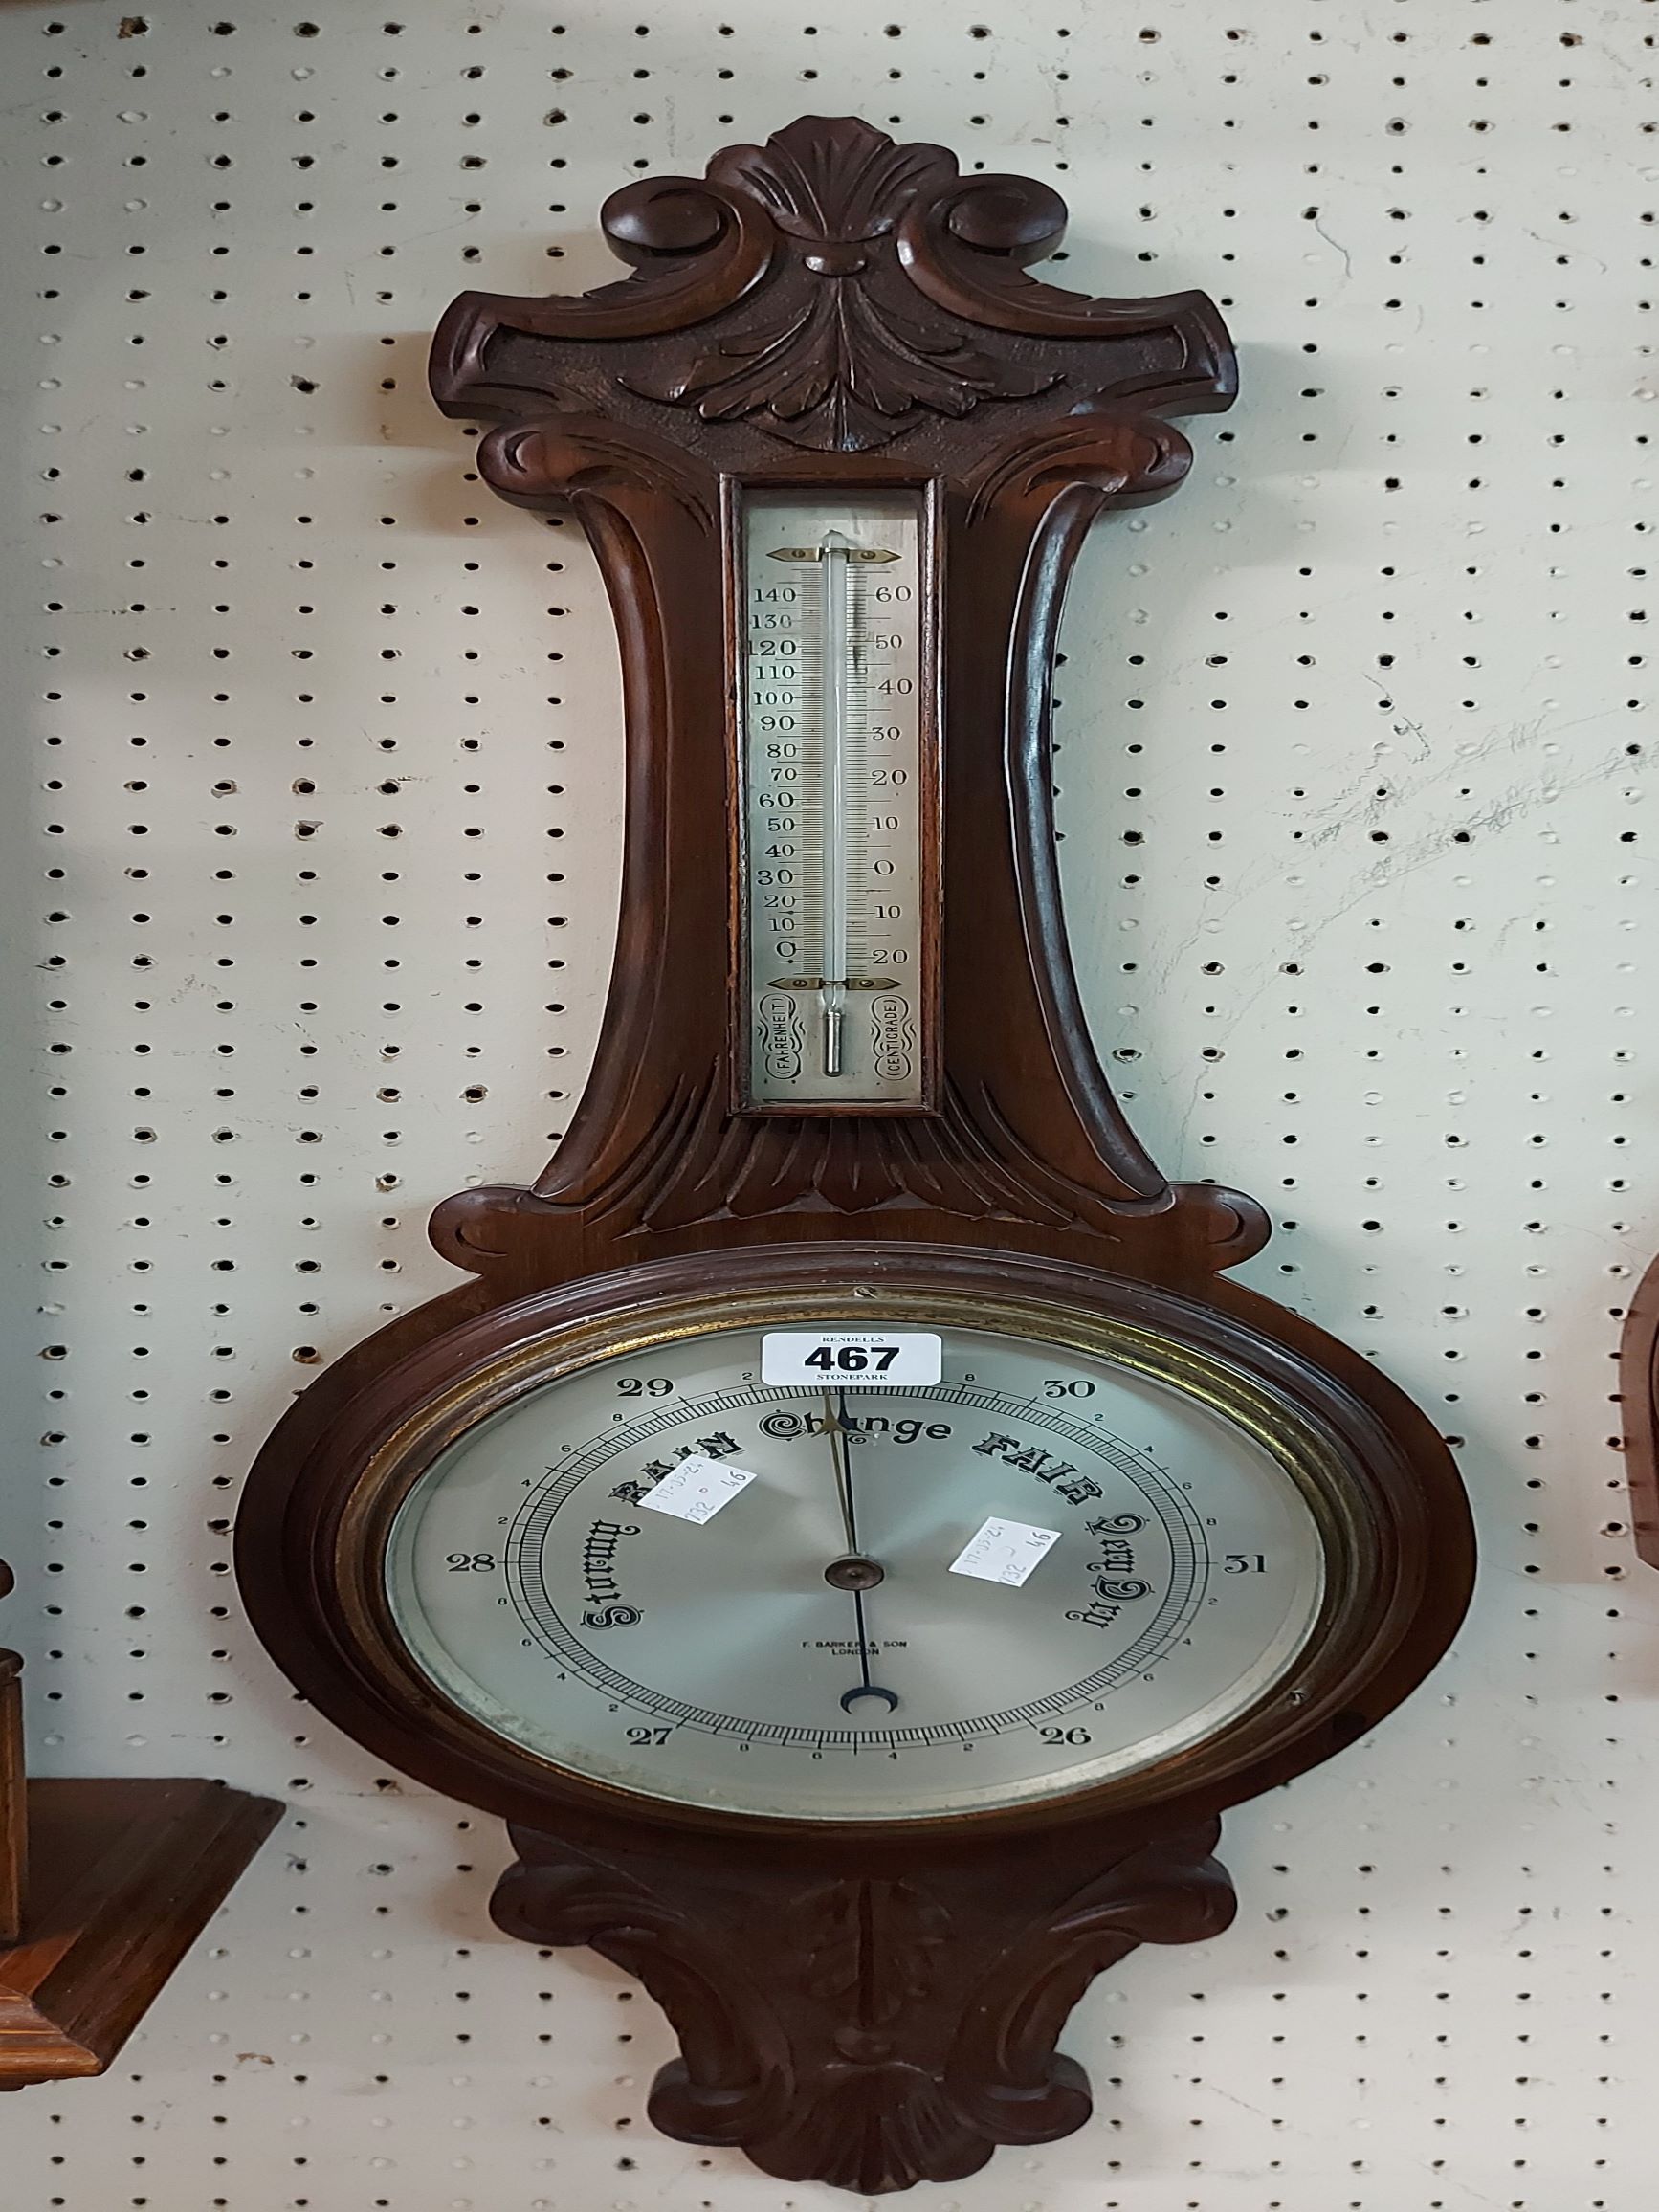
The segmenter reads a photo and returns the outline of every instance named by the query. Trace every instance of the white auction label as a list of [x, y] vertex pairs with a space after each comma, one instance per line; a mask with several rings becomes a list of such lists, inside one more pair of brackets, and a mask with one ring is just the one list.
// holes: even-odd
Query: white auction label
[[937, 1333], [830, 1330], [811, 1332], [768, 1332], [762, 1338], [762, 1380], [768, 1384], [859, 1386], [924, 1386], [939, 1383], [941, 1373], [941, 1338]]
[[667, 1514], [701, 1526], [757, 1477], [755, 1473], [699, 1453], [692, 1453], [677, 1462], [640, 1501], [643, 1508]]
[[951, 1565], [951, 1571], [1014, 1587], [1024, 1583], [1059, 1537], [1060, 1532], [993, 1516], [987, 1519]]

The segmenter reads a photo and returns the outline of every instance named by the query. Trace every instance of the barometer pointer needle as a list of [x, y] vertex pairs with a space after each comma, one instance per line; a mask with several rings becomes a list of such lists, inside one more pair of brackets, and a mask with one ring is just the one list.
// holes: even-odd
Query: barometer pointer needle
[[857, 1648], [861, 1683], [844, 1692], [838, 1702], [850, 1714], [855, 1704], [866, 1698], [880, 1700], [891, 1712], [898, 1704], [897, 1694], [872, 1681], [863, 1592], [883, 1579], [879, 1564], [864, 1558], [859, 1548], [848, 1438], [850, 1430], [845, 1389], [839, 1392], [839, 1407], [832, 1406], [828, 1391], [823, 1394], [825, 1428], [829, 1434], [848, 1550], [845, 1557], [831, 1563], [825, 1576], [831, 1585], [851, 1591], [854, 1601]]

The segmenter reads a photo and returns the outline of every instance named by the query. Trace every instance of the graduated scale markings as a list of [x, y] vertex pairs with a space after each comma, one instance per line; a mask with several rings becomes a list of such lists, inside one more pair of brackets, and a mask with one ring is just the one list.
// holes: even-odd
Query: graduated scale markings
[[[947, 1405], [1023, 1423], [1022, 1432], [973, 1427], [956, 1447], [1053, 1486], [1078, 1508], [1105, 1499], [1104, 1488], [1077, 1463], [1029, 1440], [1028, 1430], [1100, 1460], [1128, 1477], [1150, 1512], [1097, 1513], [1084, 1527], [1090, 1571], [1080, 1591], [1068, 1582], [1060, 1602], [1068, 1619], [1109, 1628], [1125, 1606], [1159, 1594], [1136, 1570], [1135, 1537], [1156, 1519], [1169, 1538], [1168, 1573], [1161, 1599], [1126, 1650], [1058, 1692], [1014, 1707], [931, 1726], [882, 1723], [904, 1703], [901, 1692], [871, 1679], [868, 1662], [880, 1647], [869, 1634], [863, 1606], [887, 1575], [859, 1542], [855, 1515], [849, 1516], [847, 1550], [825, 1566], [824, 1580], [853, 1597], [857, 1632], [841, 1641], [864, 1673], [838, 1700], [845, 1712], [875, 1723], [853, 1732], [829, 1724], [782, 1725], [699, 1707], [631, 1679], [579, 1641], [547, 1583], [556, 1517], [588, 1478], [609, 1463], [647, 1452], [640, 1472], [612, 1486], [608, 1494], [617, 1515], [641, 1508], [687, 1464], [716, 1464], [740, 1448], [720, 1427], [666, 1453], [653, 1443], [670, 1429], [697, 1428], [739, 1409], [772, 1408], [772, 1438], [796, 1422], [791, 1441], [829, 1440], [843, 1515], [854, 1453], [861, 1467], [884, 1437], [899, 1432], [896, 1453], [924, 1436], [940, 1442], [947, 1425], [845, 1401], [830, 1406], [821, 1393], [764, 1384], [712, 1394], [638, 1419], [572, 1449], [525, 1500], [507, 1548], [509, 1586], [525, 1626], [558, 1658], [619, 1700], [682, 1725], [809, 1747], [935, 1743], [992, 1732], [1069, 1710], [1151, 1665], [1184, 1629], [1205, 1591], [1210, 1562], [1199, 1519], [1165, 1470], [1124, 1439], [1007, 1393], [961, 1384], [881, 1392], [897, 1405]], [[616, 1570], [630, 1523], [601, 1516], [585, 1537], [585, 1558], [600, 1559], [599, 1575], [586, 1579], [585, 1594], [595, 1601], [577, 1620], [590, 1630], [633, 1626], [644, 1613], [628, 1603]], [[940, 1537], [938, 1564], [949, 1572], [964, 1571], [951, 1556], [965, 1532], [962, 1557], [985, 1538], [985, 1522]], [[720, 1525], [728, 1541], [743, 1540], [735, 1518]], [[896, 1463], [886, 1471], [890, 1479], [903, 1480]]]

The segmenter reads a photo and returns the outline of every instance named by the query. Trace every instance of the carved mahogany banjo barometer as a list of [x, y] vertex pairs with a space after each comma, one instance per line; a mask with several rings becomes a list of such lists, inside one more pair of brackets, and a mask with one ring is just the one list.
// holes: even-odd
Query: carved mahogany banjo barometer
[[536, 1943], [589, 1943], [638, 1975], [669, 2012], [684, 2055], [657, 2075], [650, 2115], [678, 2138], [741, 2147], [766, 2171], [872, 2192], [964, 2176], [1002, 2143], [1053, 2139], [1087, 2118], [1087, 2080], [1054, 2042], [1089, 1979], [1140, 1943], [1211, 1936], [1233, 1911], [1215, 1846], [1219, 1810], [1323, 1760], [1398, 1703], [1443, 1650], [1467, 1603], [1472, 1550], [1462, 1489], [1430, 1424], [1368, 1360], [1222, 1273], [1263, 1246], [1263, 1210], [1228, 1188], [1168, 1183], [1132, 1137], [1091, 1046], [1064, 938], [1051, 820], [1049, 685], [1068, 571], [1096, 516], [1173, 491], [1191, 455], [1167, 415], [1227, 407], [1235, 387], [1228, 337], [1206, 297], [1090, 300], [1025, 276], [1062, 237], [1064, 205], [1039, 182], [961, 174], [940, 147], [897, 144], [857, 121], [808, 118], [687, 178], [632, 183], [605, 206], [604, 230], [634, 274], [585, 298], [459, 298], [436, 334], [432, 387], [447, 413], [494, 418], [478, 470], [506, 499], [576, 516], [600, 563], [621, 637], [629, 770], [620, 943], [599, 1056], [568, 1135], [537, 1185], [466, 1190], [437, 1209], [432, 1235], [471, 1279], [351, 1352], [300, 1397], [260, 1455], [239, 1525], [239, 1572], [257, 1628], [301, 1691], [381, 1758], [510, 1822], [519, 1856], [494, 1901], [502, 1927]]

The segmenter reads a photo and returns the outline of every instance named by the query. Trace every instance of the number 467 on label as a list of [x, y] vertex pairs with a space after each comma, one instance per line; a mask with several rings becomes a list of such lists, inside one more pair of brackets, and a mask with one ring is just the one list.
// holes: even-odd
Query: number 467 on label
[[938, 1383], [941, 1374], [941, 1339], [938, 1334], [923, 1332], [868, 1332], [829, 1330], [813, 1332], [767, 1332], [762, 1338], [762, 1380], [766, 1384], [835, 1386], [925, 1386]]

